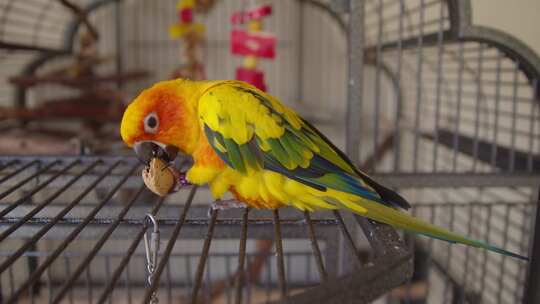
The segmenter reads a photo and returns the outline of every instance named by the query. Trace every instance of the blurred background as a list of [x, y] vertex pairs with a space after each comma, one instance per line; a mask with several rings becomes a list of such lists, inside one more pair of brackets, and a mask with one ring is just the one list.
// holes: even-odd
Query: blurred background
[[[208, 203], [212, 200], [206, 188], [198, 189], [194, 199], [188, 190], [169, 196], [165, 203], [143, 189], [137, 161], [119, 138], [119, 122], [126, 105], [144, 89], [159, 81], [181, 77], [196, 79], [240, 79], [264, 88], [318, 127], [363, 170], [403, 194], [413, 204], [412, 213], [431, 222], [525, 255], [532, 254], [540, 178], [540, 37], [538, 33], [539, 1], [393, 0], [214, 0], [0, 0], [0, 175], [0, 301], [48, 303], [138, 302], [156, 289], [161, 302], [174, 303], [194, 302], [231, 303], [241, 294], [243, 303], [266, 303], [287, 296], [303, 297], [310, 287], [326, 284], [383, 262], [377, 257], [386, 256], [373, 244], [394, 245], [380, 235], [365, 233], [368, 225], [344, 213], [345, 231], [350, 231], [353, 250], [337, 216], [328, 212], [314, 215], [313, 222], [294, 210], [280, 212], [284, 227], [278, 239], [272, 224], [272, 212], [250, 211], [246, 266], [245, 282], [235, 294], [242, 212], [221, 212], [210, 251], [204, 249], [208, 230], [216, 221], [205, 216]], [[395, 278], [360, 295], [344, 294], [341, 302], [416, 303], [534, 303], [540, 296], [527, 286], [538, 283], [528, 268], [537, 265], [475, 249], [403, 234], [407, 251], [414, 254], [411, 280], [405, 271], [381, 271]], [[163, 231], [159, 256], [165, 268], [158, 287], [147, 287], [147, 260], [141, 235], [151, 226], [145, 219], [145, 213], [154, 213]], [[305, 224], [313, 223], [321, 253], [316, 252]], [[173, 227], [181, 222], [183, 209], [187, 215], [186, 229], [175, 235]], [[256, 42], [264, 51], [237, 51]], [[189, 166], [189, 160], [181, 158], [176, 165]], [[163, 256], [166, 244], [171, 244], [171, 252]], [[277, 253], [283, 240], [282, 257]]]

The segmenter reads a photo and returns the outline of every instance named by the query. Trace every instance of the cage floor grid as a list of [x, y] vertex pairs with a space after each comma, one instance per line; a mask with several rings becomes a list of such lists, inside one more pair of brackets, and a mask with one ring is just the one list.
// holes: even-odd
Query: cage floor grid
[[[102, 283], [104, 287], [92, 297], [99, 303], [109, 301], [139, 247], [143, 244], [149, 248], [147, 255], [148, 280], [142, 297], [136, 297], [146, 303], [154, 300], [154, 292], [159, 292], [162, 280], [172, 256], [175, 245], [189, 239], [202, 240], [202, 245], [196, 256], [198, 260], [192, 280], [189, 296], [191, 303], [198, 303], [208, 291], [204, 279], [213, 240], [222, 239], [237, 239], [237, 273], [230, 282], [236, 303], [241, 303], [246, 284], [246, 245], [248, 238], [272, 240], [274, 245], [275, 292], [281, 301], [309, 302], [315, 299], [326, 299], [331, 302], [360, 297], [369, 301], [406, 280], [411, 270], [411, 256], [393, 229], [360, 218], [356, 219], [370, 243], [375, 259], [367, 263], [355, 244], [357, 236], [337, 210], [323, 215], [304, 213], [294, 210], [278, 210], [262, 212], [246, 209], [233, 212], [214, 210], [207, 214], [208, 207], [196, 207], [193, 203], [199, 189], [194, 186], [182, 190], [178, 199], [158, 199], [152, 204], [148, 204], [148, 197], [139, 175], [141, 167], [136, 159], [108, 157], [71, 157], [19, 158], [1, 157], [0, 162], [0, 200], [0, 241], [21, 240], [0, 262], [0, 272], [3, 277], [13, 276], [13, 267], [27, 258], [27, 273], [9, 286], [4, 286], [2, 296], [4, 303], [14, 303], [26, 297], [52, 269], [52, 265], [60, 260], [79, 240], [90, 239], [94, 241], [53, 292], [49, 293], [50, 303], [61, 303], [90, 271], [92, 263], [109, 243], [124, 239], [130, 240], [123, 249], [121, 260], [113, 267], [108, 268], [108, 278]], [[318, 277], [318, 286], [296, 292], [285, 256], [289, 254], [282, 244], [285, 239], [308, 239]], [[337, 256], [340, 234], [348, 251], [344, 265], [363, 270], [346, 274], [338, 273]], [[38, 257], [27, 256], [44, 239], [53, 239], [57, 242], [46, 255]], [[153, 232], [159, 233], [161, 243], [149, 237]], [[89, 196], [94, 196], [98, 203], [85, 203]], [[321, 240], [325, 245], [324, 255], [320, 248]], [[155, 219], [155, 223], [151, 221], [149, 215]]]

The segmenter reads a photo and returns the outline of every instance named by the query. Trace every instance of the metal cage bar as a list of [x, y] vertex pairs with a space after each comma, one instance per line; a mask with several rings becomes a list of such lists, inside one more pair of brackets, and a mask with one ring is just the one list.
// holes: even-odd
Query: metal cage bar
[[[34, 183], [37, 190], [28, 192], [37, 198], [43, 190], [42, 185], [61, 175], [65, 179], [49, 186], [53, 191], [47, 195], [36, 206], [18, 205], [13, 208], [9, 200], [15, 193], [8, 195], [4, 210], [5, 215], [0, 221], [0, 233], [7, 237], [29, 237], [2, 261], [0, 274], [6, 275], [37, 245], [53, 236], [59, 238], [60, 242], [28, 275], [24, 281], [14, 286], [5, 303], [15, 303], [30, 291], [45, 276], [51, 302], [56, 303], [74, 298], [73, 291], [81, 281], [86, 282], [87, 298], [102, 303], [110, 301], [113, 291], [121, 286], [119, 282], [123, 273], [130, 278], [129, 264], [133, 262], [133, 257], [148, 226], [146, 221], [128, 214], [144, 214], [144, 208], [137, 207], [138, 201], [142, 197], [143, 189], [139, 182], [129, 183], [139, 167], [138, 160], [130, 158], [68, 157], [45, 157], [38, 161], [45, 170], [37, 168], [38, 176], [33, 172], [20, 172], [31, 177], [18, 177], [26, 183], [38, 179], [44, 181]], [[277, 256], [276, 261], [277, 287], [284, 301], [289, 301], [288, 291], [296, 286], [289, 270], [292, 264], [289, 256], [281, 242], [284, 237], [303, 238], [308, 240], [323, 285], [330, 283], [324, 263], [335, 268], [336, 263], [330, 260], [325, 261], [318, 243], [322, 240], [328, 247], [335, 239], [334, 233], [328, 229], [338, 229], [341, 217], [335, 219], [313, 218], [308, 214], [295, 212], [297, 219], [291, 219], [290, 211], [283, 214], [273, 213], [273, 219], [257, 218], [249, 219], [247, 210], [241, 218], [218, 219], [218, 212], [213, 212], [209, 220], [199, 220], [196, 214], [202, 217], [201, 209], [193, 209], [194, 215], [187, 215], [197, 190], [194, 186], [175, 220], [162, 219], [158, 221], [163, 235], [169, 237], [166, 248], [159, 256], [159, 261], [152, 276], [152, 282], [146, 289], [144, 301], [148, 301], [159, 288], [164, 272], [168, 270], [172, 250], [176, 241], [186, 237], [197, 238], [201, 235], [191, 229], [209, 226], [197, 269], [192, 282], [191, 300], [196, 302], [202, 289], [206, 295], [211, 291], [210, 283], [203, 284], [205, 271], [209, 274], [210, 241], [227, 235], [240, 238], [244, 259], [248, 261], [245, 249], [249, 228], [253, 236], [275, 238]], [[66, 263], [64, 259], [69, 252], [69, 246], [75, 243], [81, 236], [97, 240], [91, 249], [83, 254], [76, 266], [66, 266], [67, 280], [60, 284], [53, 283], [51, 269], [55, 263]], [[105, 270], [102, 290], [95, 286], [97, 273], [93, 266], [107, 244], [113, 239], [122, 239], [126, 228], [130, 230], [126, 251], [116, 264], [111, 256], [104, 259]], [[106, 206], [121, 189], [138, 189], [124, 206], [115, 208]], [[99, 186], [106, 186], [108, 191], [98, 204], [86, 206], [80, 202]], [[238, 274], [236, 281], [237, 295], [244, 289], [253, 287], [248, 273], [247, 279]], [[33, 157], [24, 157], [17, 160], [18, 166], [9, 167], [11, 171], [16, 172], [28, 163], [37, 164]], [[163, 198], [149, 212], [155, 215], [175, 207], [165, 207]], [[68, 202], [62, 203], [52, 203], [74, 189], [81, 189]], [[349, 237], [350, 247], [358, 250], [347, 227], [343, 225], [340, 230]], [[12, 157], [0, 157], [1, 162], [14, 163]], [[17, 181], [7, 181], [2, 187], [21, 184]], [[271, 226], [275, 227], [274, 234], [263, 231]], [[108, 214], [105, 218], [96, 216], [106, 210]], [[128, 289], [133, 289], [134, 282], [126, 282]], [[396, 278], [405, 279], [402, 274], [396, 274]], [[378, 238], [378, 234], [373, 234], [367, 238]], [[244, 227], [239, 235], [237, 227]], [[92, 234], [82, 236], [92, 230]], [[183, 238], [179, 237], [182, 228]], [[364, 266], [359, 260], [358, 265]], [[10, 171], [2, 173], [9, 175]], [[386, 258], [392, 260], [392, 255]], [[53, 234], [47, 233], [54, 230]]]

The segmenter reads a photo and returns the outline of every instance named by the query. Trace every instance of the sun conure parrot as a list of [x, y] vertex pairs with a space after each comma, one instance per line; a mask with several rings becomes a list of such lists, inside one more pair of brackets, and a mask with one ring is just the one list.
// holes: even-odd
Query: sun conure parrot
[[487, 249], [502, 254], [523, 259], [527, 258], [480, 241], [465, 237], [417, 219], [399, 210], [410, 208], [409, 203], [397, 193], [384, 187], [356, 168], [347, 157], [313, 126], [272, 96], [244, 82], [228, 80], [220, 81], [194, 81], [179, 79], [158, 83], [141, 93], [126, 109], [121, 124], [121, 137], [127, 145], [134, 148], [145, 163], [154, 155], [169, 155], [168, 151], [179, 150], [193, 157], [194, 163], [185, 176], [190, 183], [199, 185], [208, 184], [214, 197], [218, 201], [228, 190], [239, 201], [251, 207], [273, 209], [285, 206], [293, 206], [301, 210], [332, 209], [346, 209], [364, 217], [416, 233], [454, 243], [459, 243]]

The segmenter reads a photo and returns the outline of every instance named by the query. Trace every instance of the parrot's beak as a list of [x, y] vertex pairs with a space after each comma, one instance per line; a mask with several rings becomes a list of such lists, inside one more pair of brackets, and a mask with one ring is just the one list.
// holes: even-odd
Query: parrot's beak
[[152, 158], [156, 157], [162, 160], [167, 163], [172, 162], [176, 157], [178, 153], [178, 149], [174, 146], [170, 145], [166, 145], [155, 141], [140, 141], [134, 143], [133, 148], [136, 154], [140, 161], [148, 166]]

